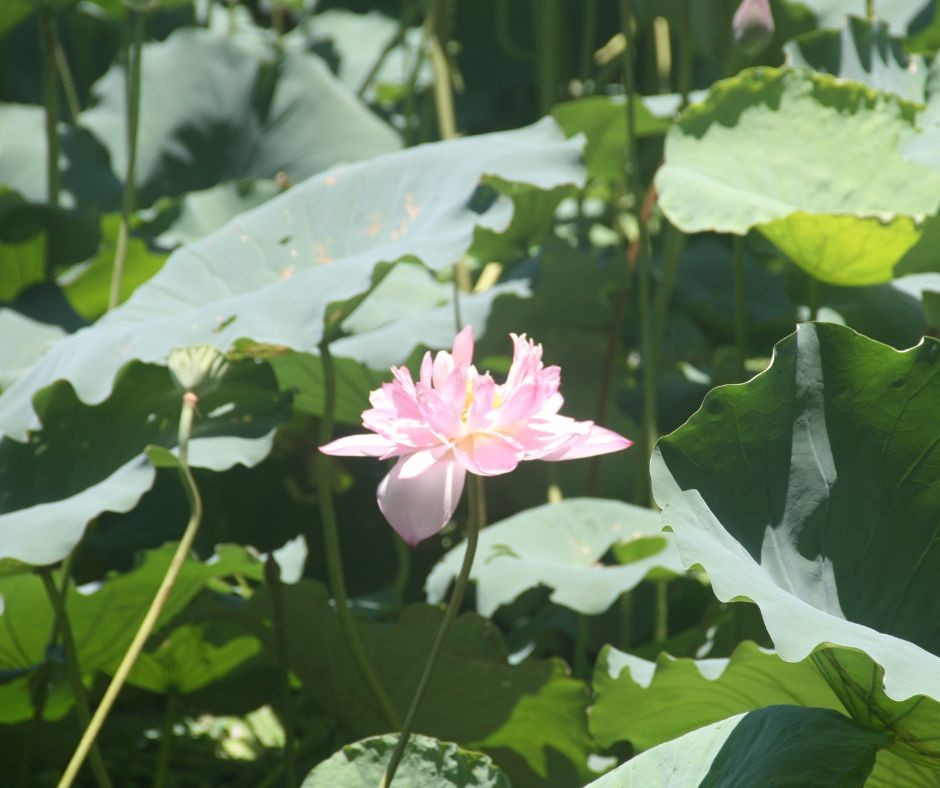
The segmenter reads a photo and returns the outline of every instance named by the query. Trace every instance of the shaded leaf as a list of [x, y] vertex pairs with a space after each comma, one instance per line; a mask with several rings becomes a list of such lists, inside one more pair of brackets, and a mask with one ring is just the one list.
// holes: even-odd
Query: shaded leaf
[[805, 324], [777, 346], [771, 367], [746, 385], [716, 388], [686, 425], [659, 442], [652, 463], [654, 493], [663, 510], [663, 524], [675, 531], [682, 561], [703, 566], [719, 600], [748, 599], [757, 603], [780, 657], [798, 663], [811, 654], [847, 710], [861, 724], [895, 733], [894, 753], [940, 766], [935, 732], [940, 724], [940, 665], [935, 588], [939, 556], [932, 549], [937, 518], [937, 438], [929, 417], [940, 399], [940, 343], [931, 339], [903, 354], [837, 325]]
[[890, 737], [858, 727], [851, 720], [832, 710], [789, 706], [774, 706], [722, 720], [651, 749], [590, 784], [592, 788], [643, 788], [654, 785], [664, 788], [771, 785], [787, 788], [862, 787], [871, 771], [878, 750], [890, 741]]

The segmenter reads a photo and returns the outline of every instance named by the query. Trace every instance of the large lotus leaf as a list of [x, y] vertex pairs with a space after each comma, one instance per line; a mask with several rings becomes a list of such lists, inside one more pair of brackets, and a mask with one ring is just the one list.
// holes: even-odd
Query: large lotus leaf
[[844, 709], [835, 694], [811, 662], [787, 663], [772, 652], [746, 640], [736, 648], [730, 658], [678, 659], [663, 653], [653, 663], [608, 646], [600, 653], [594, 674], [593, 687], [596, 701], [589, 711], [590, 730], [598, 743], [606, 747], [620, 741], [630, 741], [637, 749], [644, 750], [730, 716], [776, 704], [787, 704]]
[[[93, 588], [70, 589], [66, 599], [66, 606], [83, 674], [90, 676], [99, 671], [112, 671], [123, 655], [151, 603], [176, 547], [170, 543], [147, 553], [135, 569], [107, 580]], [[3, 704], [5, 711], [0, 720], [7, 723], [28, 719], [32, 713], [28, 690], [29, 679], [48, 657], [46, 649], [55, 616], [40, 578], [32, 573], [0, 578], [0, 600], [2, 604], [0, 619], [0, 670], [22, 675], [15, 679], [14, 695], [21, 697], [20, 703]], [[261, 580], [262, 564], [240, 547], [220, 546], [212, 560], [205, 563], [191, 560], [184, 564], [179, 577], [161, 612], [158, 628], [170, 622], [210, 580], [236, 574]], [[68, 697], [58, 701], [53, 716], [60, 716], [72, 703]], [[63, 676], [52, 686], [58, 695], [58, 683], [66, 684]]]
[[[530, 660], [511, 666], [501, 635], [490, 622], [472, 613], [459, 616], [447, 639], [416, 722], [416, 731], [491, 753], [512, 778], [520, 759], [528, 765], [521, 773], [543, 779], [564, 764], [562, 784], [575, 784], [586, 776], [586, 759], [591, 747], [585, 721], [586, 687], [569, 676], [559, 661]], [[282, 589], [288, 638], [288, 664], [320, 707], [335, 717], [354, 735], [367, 737], [387, 729], [347, 652], [338, 623], [323, 587], [308, 580]], [[426, 604], [407, 607], [395, 625], [364, 622], [359, 624], [365, 644], [379, 677], [401, 717], [406, 713], [423, 665], [444, 613]], [[262, 632], [271, 639], [267, 591], [258, 590], [249, 607], [269, 621]], [[514, 759], [503, 760], [497, 753], [510, 750]]]
[[[497, 172], [506, 179], [529, 182], [544, 188], [580, 180], [579, 143], [566, 141], [550, 120], [525, 129], [422, 146], [348, 166], [317, 176], [237, 218], [206, 238], [177, 250], [157, 275], [137, 290], [132, 298], [93, 326], [63, 340], [0, 397], [0, 431], [19, 437], [37, 420], [29, 403], [34, 392], [58, 379], [71, 380], [81, 400], [95, 403], [107, 397], [118, 369], [129, 360], [162, 361], [172, 347], [204, 343], [228, 350], [240, 337], [309, 353], [320, 343], [328, 307], [362, 297], [374, 283], [376, 264], [415, 257], [435, 271], [454, 264], [470, 246], [475, 225], [506, 228], [511, 217], [511, 205], [498, 202], [480, 214], [470, 201], [484, 173]], [[398, 348], [402, 362], [415, 345], [407, 340]]]
[[[303, 44], [323, 53], [327, 60], [337, 59], [335, 70], [340, 81], [349, 91], [356, 92], [362, 88], [367, 77], [386, 47], [394, 43], [397, 37], [399, 42], [389, 50], [363, 95], [368, 101], [375, 101], [382, 87], [406, 85], [409, 81], [415, 60], [422, 43], [422, 33], [419, 27], [406, 28], [402, 37], [399, 21], [374, 10], [360, 14], [341, 8], [332, 8], [312, 16], [285, 37], [288, 45]], [[430, 60], [425, 54], [417, 74], [417, 86], [420, 91], [429, 87], [433, 79], [433, 70]]]
[[54, 272], [59, 267], [79, 262], [94, 254], [99, 242], [98, 219], [94, 212], [63, 209], [45, 204], [30, 203], [14, 191], [0, 187], [0, 301], [12, 302], [25, 288], [47, 279], [47, 267]]
[[[786, 0], [791, 4], [799, 4], [811, 10], [817, 18], [818, 27], [840, 28], [848, 15], [863, 17], [867, 12], [866, 0]], [[932, 0], [876, 0], [875, 8], [878, 18], [886, 22], [891, 32], [898, 35], [904, 35], [910, 26], [923, 12], [931, 4]]]
[[[203, 636], [202, 628], [190, 624], [176, 628], [156, 649], [141, 654], [128, 677], [128, 683], [140, 688], [163, 694], [172, 692], [182, 694], [192, 693], [225, 676], [244, 664], [261, 651], [261, 645], [258, 639], [249, 635], [236, 636], [218, 645]], [[260, 565], [256, 564], [252, 569], [258, 569]]]
[[[176, 447], [181, 396], [165, 367], [133, 363], [121, 370], [110, 398], [98, 405], [84, 405], [69, 384], [62, 381], [42, 391], [35, 400], [43, 429], [31, 433], [24, 444], [8, 438], [0, 439], [0, 556], [39, 565], [57, 562], [70, 552], [82, 535], [87, 522], [104, 511], [127, 512], [153, 484], [155, 470], [143, 452], [150, 443], [167, 448]], [[238, 463], [253, 466], [269, 453], [275, 427], [290, 417], [290, 396], [279, 392], [274, 374], [267, 365], [245, 360], [231, 365], [219, 389], [200, 397], [200, 414], [195, 420], [189, 463], [222, 471]]]
[[32, 13], [35, 7], [29, 0], [8, 0], [0, 6], [0, 36], [2, 36], [17, 25]]
[[[668, 534], [660, 533], [659, 515], [648, 509], [616, 501], [586, 498], [566, 500], [527, 510], [482, 530], [471, 576], [476, 583], [477, 608], [481, 615], [490, 617], [500, 605], [509, 604], [526, 590], [540, 586], [552, 588], [551, 601], [584, 614], [596, 615], [605, 611], [623, 593], [635, 587], [650, 573], [681, 573], [681, 566]], [[426, 587], [428, 601], [434, 603], [442, 601], [463, 560], [465, 548], [464, 543], [448, 552], [428, 576]], [[599, 561], [613, 547], [636, 542], [644, 543], [633, 560], [622, 565], [604, 565]]]
[[[121, 217], [117, 214], [109, 214], [102, 217], [101, 226], [101, 242], [97, 249], [84, 263], [60, 277], [58, 281], [75, 311], [88, 321], [94, 321], [107, 312], [109, 303], [112, 275]], [[119, 295], [119, 303], [125, 302], [135, 290], [159, 271], [168, 255], [151, 248], [147, 241], [132, 234], [127, 239], [124, 268]]]
[[[0, 183], [15, 190], [31, 203], [43, 203], [47, 201], [47, 162], [44, 108], [35, 105], [0, 104]], [[62, 186], [61, 203], [68, 207], [96, 207], [107, 210], [117, 210], [120, 206], [121, 188], [111, 169], [108, 152], [93, 134], [79, 126], [59, 124], [60, 164]]]
[[849, 17], [840, 30], [818, 30], [805, 34], [790, 42], [784, 48], [787, 64], [791, 66], [806, 67], [844, 79], [864, 83], [877, 90], [889, 91], [913, 102], [924, 102], [927, 77], [927, 70], [922, 58], [905, 53], [904, 40], [890, 35], [886, 22]]
[[[589, 96], [557, 104], [551, 112], [568, 136], [583, 132], [587, 139], [585, 156], [588, 172], [592, 177], [602, 177], [616, 180], [624, 178], [626, 173], [627, 126], [627, 105], [624, 97]], [[644, 100], [636, 104], [636, 130], [638, 138], [665, 134], [671, 124], [669, 116], [656, 115]]]
[[656, 179], [662, 208], [671, 221], [685, 232], [717, 231], [741, 234], [756, 226], [790, 258], [820, 280], [847, 285], [874, 284], [891, 280], [896, 265], [922, 236], [920, 222], [940, 208], [940, 173], [901, 157], [900, 142], [914, 130], [915, 106], [889, 94], [880, 94], [862, 85], [803, 70], [758, 68], [717, 84], [703, 103], [689, 108], [666, 137], [665, 162]]
[[0, 390], [9, 386], [33, 364], [47, 349], [64, 336], [65, 332], [57, 326], [51, 325], [34, 320], [10, 309], [0, 307], [0, 336], [3, 340], [0, 344]]
[[[337, 83], [324, 64], [314, 55], [248, 47], [201, 29], [181, 28], [161, 42], [145, 44], [142, 53], [141, 115], [136, 176], [140, 204], [149, 204], [159, 197], [208, 188], [229, 180], [272, 178], [281, 171], [296, 182], [336, 164], [358, 160], [400, 147], [397, 135]], [[92, 131], [109, 149], [113, 169], [123, 177], [126, 165], [124, 68], [116, 65], [92, 88], [98, 104], [81, 114], [81, 124]]]
[[863, 729], [834, 710], [793, 706], [773, 706], [729, 718], [697, 730], [645, 752], [590, 784], [591, 788], [689, 788], [718, 788], [724, 786], [774, 786], [778, 788], [799, 788], [833, 786], [844, 788], [862, 788], [871, 772], [878, 750], [891, 740], [888, 735]]
[[849, 712], [863, 724], [894, 730], [897, 754], [936, 763], [940, 758], [935, 732], [940, 728], [940, 634], [934, 625], [940, 612], [940, 594], [936, 594], [939, 555], [933, 549], [938, 511], [938, 433], [931, 416], [940, 401], [940, 343], [932, 339], [903, 354], [834, 324], [805, 324], [777, 346], [771, 367], [746, 385], [717, 388], [683, 427], [660, 441], [652, 461], [654, 493], [663, 510], [663, 524], [674, 529], [682, 561], [704, 567], [720, 600], [748, 599], [757, 603], [780, 657], [793, 663], [812, 656]]
[[[438, 786], [442, 788], [510, 788], [509, 778], [486, 755], [461, 749], [458, 745], [421, 735], [413, 735], [394, 778], [402, 785], [423, 786]], [[387, 766], [398, 740], [397, 735], [388, 734], [362, 740], [345, 746], [339, 751], [313, 769], [306, 777], [301, 788], [373, 788], [381, 783]]]

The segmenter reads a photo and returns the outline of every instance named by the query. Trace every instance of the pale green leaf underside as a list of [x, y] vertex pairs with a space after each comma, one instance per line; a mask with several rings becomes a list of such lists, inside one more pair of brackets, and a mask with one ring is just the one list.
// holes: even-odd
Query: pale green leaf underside
[[[550, 587], [552, 602], [585, 614], [594, 615], [602, 613], [623, 593], [637, 586], [648, 574], [657, 570], [680, 574], [681, 567], [668, 534], [660, 534], [658, 516], [648, 509], [616, 501], [584, 498], [567, 500], [530, 509], [486, 528], [480, 535], [478, 551], [470, 577], [476, 582], [477, 609], [483, 616], [491, 616], [500, 605], [509, 604], [526, 590], [540, 586]], [[465, 550], [463, 544], [447, 553], [431, 572], [425, 584], [429, 602], [441, 602], [459, 569]], [[661, 549], [624, 565], [605, 566], [598, 562], [612, 546], [652, 536], [662, 538]]]

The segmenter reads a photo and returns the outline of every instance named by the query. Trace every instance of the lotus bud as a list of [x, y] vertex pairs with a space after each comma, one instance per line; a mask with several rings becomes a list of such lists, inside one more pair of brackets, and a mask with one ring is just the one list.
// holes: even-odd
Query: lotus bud
[[733, 18], [732, 25], [733, 34], [738, 45], [748, 54], [752, 56], [757, 55], [767, 47], [773, 36], [775, 27], [770, 5], [770, 0], [742, 0]]
[[174, 382], [183, 392], [205, 394], [215, 389], [228, 369], [228, 363], [225, 356], [215, 347], [208, 345], [195, 345], [172, 350], [169, 357], [168, 366]]

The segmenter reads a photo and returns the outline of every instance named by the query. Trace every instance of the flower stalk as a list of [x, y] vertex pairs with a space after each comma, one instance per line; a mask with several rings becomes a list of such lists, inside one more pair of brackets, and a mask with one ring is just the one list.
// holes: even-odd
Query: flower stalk
[[747, 332], [746, 287], [744, 256], [744, 242], [742, 236], [735, 236], [733, 241], [734, 245], [734, 283], [735, 305], [735, 334], [737, 355], [738, 377], [742, 382], [747, 378], [746, 365], [748, 350]]
[[[91, 716], [83, 683], [77, 649], [65, 605], [64, 593], [68, 575], [63, 575], [63, 591], [56, 587], [50, 570], [45, 567], [38, 572], [54, 612], [54, 627], [61, 638], [66, 658], [66, 671], [74, 702], [76, 714], [81, 730], [87, 729]], [[108, 788], [112, 785], [99, 749], [95, 743], [90, 752], [91, 767], [96, 781], [101, 788]]]
[[73, 755], [57, 787], [68, 788], [73, 784], [125, 682], [154, 628], [183, 566], [189, 555], [201, 522], [203, 511], [201, 498], [188, 463], [188, 449], [199, 396], [191, 391], [183, 393], [178, 435], [178, 470], [190, 507], [190, 517], [182, 538], [153, 600]]
[[[366, 653], [350, 608], [344, 575], [338, 529], [332, 497], [330, 458], [324, 454], [318, 454], [316, 461], [316, 482], [329, 584], [335, 602], [338, 619], [348, 647], [361, 676], [373, 697], [380, 714], [391, 730], [399, 729], [399, 718]], [[320, 421], [318, 438], [321, 446], [332, 440], [336, 391], [335, 367], [329, 348], [328, 341], [324, 339], [319, 348], [323, 370], [324, 390], [324, 412]]]
[[395, 748], [379, 788], [390, 788], [396, 772], [407, 747], [414, 726], [415, 720], [448, 634], [459, 610], [468, 585], [477, 546], [479, 532], [486, 524], [486, 516], [483, 477], [472, 474], [469, 489], [470, 516], [468, 522], [466, 548], [461, 568], [457, 577], [452, 595], [429, 655]]

